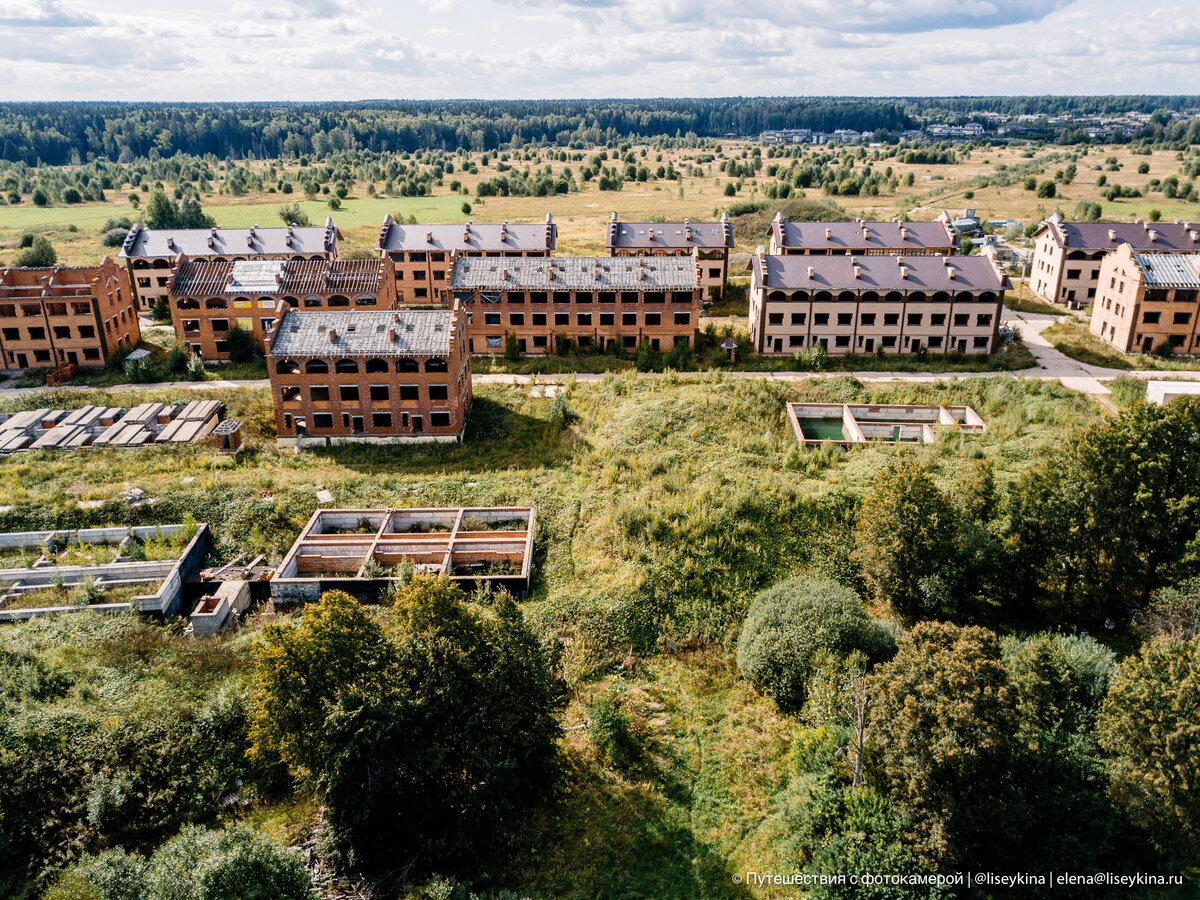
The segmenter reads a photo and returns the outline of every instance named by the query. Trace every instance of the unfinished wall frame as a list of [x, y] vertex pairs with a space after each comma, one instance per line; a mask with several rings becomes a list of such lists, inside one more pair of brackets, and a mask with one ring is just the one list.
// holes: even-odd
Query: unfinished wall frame
[[951, 431], [959, 434], [978, 435], [985, 434], [989, 428], [986, 423], [970, 406], [807, 403], [788, 403], [787, 415], [797, 440], [805, 446], [834, 445], [849, 447], [867, 444], [882, 444], [933, 443], [940, 432]]
[[[179, 614], [184, 592], [184, 583], [199, 571], [210, 545], [210, 531], [205, 523], [193, 525], [177, 524], [50, 531], [0, 533], [0, 550], [37, 549], [53, 543], [120, 546], [129, 537], [140, 541], [183, 536], [194, 526], [195, 532], [174, 559], [137, 561], [118, 559], [105, 564], [87, 565], [45, 565], [0, 569], [0, 622], [20, 621], [42, 615], [68, 613], [86, 610], [102, 612], [125, 612], [133, 610], [149, 614], [172, 616]], [[60, 585], [65, 588], [74, 588], [89, 580], [105, 588], [145, 585], [158, 585], [153, 590], [123, 602], [7, 609], [8, 603], [30, 593]]]
[[469, 592], [487, 581], [518, 597], [528, 593], [536, 517], [533, 507], [454, 507], [402, 509], [317, 509], [278, 568], [271, 582], [271, 598], [278, 604], [316, 602], [325, 591], [341, 590], [363, 600], [374, 601], [397, 579], [387, 571], [405, 562], [411, 562], [417, 571], [445, 574]]

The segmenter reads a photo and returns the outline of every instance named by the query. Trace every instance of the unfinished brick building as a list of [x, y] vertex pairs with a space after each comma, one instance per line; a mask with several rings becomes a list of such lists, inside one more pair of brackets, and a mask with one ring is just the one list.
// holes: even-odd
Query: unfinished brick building
[[268, 362], [279, 439], [286, 443], [308, 444], [370, 439], [454, 441], [461, 438], [472, 396], [464, 312], [458, 306], [445, 310], [365, 311], [354, 310], [294, 311], [286, 314], [274, 335]]
[[181, 253], [193, 260], [205, 259], [217, 262], [263, 259], [299, 260], [337, 258], [339, 233], [330, 217], [323, 226], [305, 226], [192, 229], [150, 229], [138, 223], [131, 228], [123, 243], [120, 256], [125, 262], [140, 309], [149, 310], [159, 299], [168, 298], [171, 271]]
[[136, 309], [127, 274], [116, 262], [106, 257], [99, 266], [8, 269], [0, 271], [0, 355], [5, 369], [54, 368], [60, 366], [103, 367], [122, 343], [131, 347], [141, 341]]
[[377, 260], [314, 259], [292, 260], [192, 260], [182, 253], [173, 272], [169, 288], [171, 316], [178, 339], [187, 343], [192, 352], [208, 360], [228, 360], [227, 336], [235, 327], [247, 331], [266, 349], [270, 334], [278, 320], [289, 310], [392, 309], [395, 305], [392, 278], [384, 276], [384, 264]]
[[724, 296], [728, 270], [728, 256], [734, 245], [733, 227], [726, 212], [722, 214], [719, 222], [692, 222], [686, 219], [682, 223], [620, 222], [617, 213], [613, 212], [607, 229], [606, 246], [613, 257], [634, 256], [695, 256], [698, 260], [698, 275], [701, 287], [709, 297], [716, 299]]
[[697, 273], [698, 262], [694, 254], [690, 257], [575, 257], [504, 259], [467, 257], [454, 259], [448, 293], [466, 309], [470, 352], [478, 354], [502, 354], [510, 335], [522, 354], [537, 355], [568, 352], [575, 347], [590, 347], [602, 351], [615, 341], [631, 351], [644, 339], [663, 352], [681, 343], [694, 346], [702, 304], [702, 292]]
[[390, 215], [384, 218], [376, 248], [389, 263], [395, 279], [395, 295], [398, 303], [419, 306], [446, 305], [445, 291], [453, 257], [496, 257], [507, 258], [550, 257], [554, 253], [558, 229], [548, 213], [543, 224], [475, 224], [469, 221], [462, 225], [406, 225], [394, 221]]
[[1108, 255], [1101, 264], [1098, 291], [1093, 307], [1090, 327], [1091, 333], [1123, 352], [1155, 352], [1168, 351], [1173, 354], [1200, 354], [1200, 253], [1138, 253], [1127, 242]]
[[1004, 292], [1011, 284], [996, 262], [988, 256], [929, 257], [887, 256], [771, 256], [760, 247], [751, 262], [750, 329], [756, 351], [771, 355], [792, 354], [819, 346], [833, 354], [885, 352], [890, 354], [915, 352], [985, 354], [995, 350]]
[[1200, 225], [1194, 224], [1136, 222], [1132, 223], [1070, 222], [1056, 212], [1040, 224], [1034, 235], [1034, 253], [1029, 281], [1032, 290], [1039, 298], [1071, 308], [1081, 308], [1096, 298], [1100, 284], [1100, 267], [1107, 256], [1122, 246], [1128, 245], [1136, 252], [1200, 252]]
[[933, 222], [865, 221], [860, 219], [849, 222], [786, 222], [778, 212], [771, 224], [769, 252], [773, 255], [870, 255], [943, 256], [955, 254], [959, 241], [947, 212], [943, 211]]

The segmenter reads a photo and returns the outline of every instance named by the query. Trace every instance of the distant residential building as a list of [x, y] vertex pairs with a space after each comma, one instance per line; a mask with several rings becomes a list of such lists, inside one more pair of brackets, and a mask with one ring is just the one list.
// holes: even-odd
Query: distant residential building
[[273, 335], [268, 361], [278, 436], [285, 442], [309, 443], [369, 439], [413, 440], [460, 440], [472, 397], [470, 365], [464, 316], [457, 304], [453, 309], [370, 311], [355, 310], [289, 311]]
[[274, 325], [288, 310], [355, 309], [391, 309], [395, 306], [394, 281], [380, 260], [327, 259], [191, 260], [185, 254], [180, 256], [168, 284], [169, 305], [177, 337], [188, 344], [192, 352], [208, 360], [228, 360], [227, 336], [237, 327], [251, 334], [265, 348]]
[[761, 246], [751, 261], [750, 330], [755, 350], [766, 355], [796, 354], [821, 345], [830, 354], [861, 353], [947, 353], [986, 354], [995, 349], [1003, 294], [1010, 284], [998, 265], [988, 256], [923, 256], [767, 255]]
[[809, 129], [778, 129], [761, 132], [760, 142], [766, 143], [789, 144], [799, 144], [807, 142], [811, 139], [813, 132]]
[[339, 233], [330, 217], [323, 226], [303, 226], [194, 229], [150, 229], [138, 223], [131, 228], [123, 243], [120, 256], [125, 262], [140, 310], [149, 310], [159, 299], [167, 297], [171, 271], [181, 253], [194, 260], [203, 259], [219, 262], [259, 259], [280, 259], [293, 260], [337, 258]]
[[699, 263], [695, 256], [522, 258], [461, 257], [454, 260], [448, 293], [465, 307], [468, 319], [469, 349], [473, 354], [503, 354], [510, 335], [522, 354], [544, 355], [586, 346], [602, 352], [615, 341], [626, 350], [634, 350], [643, 339], [664, 353], [680, 343], [694, 346], [702, 305], [702, 291], [697, 272]]
[[777, 212], [770, 229], [770, 254], [776, 255], [952, 255], [958, 244], [957, 235], [951, 227], [948, 214], [943, 212], [933, 222], [871, 222], [860, 220], [849, 222], [786, 222]]
[[1139, 222], [1132, 223], [1068, 222], [1057, 212], [1039, 224], [1034, 234], [1034, 253], [1030, 279], [1031, 290], [1042, 300], [1079, 309], [1097, 296], [1101, 264], [1108, 254], [1127, 243], [1134, 251], [1145, 252], [1200, 251], [1200, 225]]
[[1195, 252], [1151, 253], [1136, 252], [1131, 244], [1125, 242], [1102, 260], [1098, 281], [1098, 290], [1093, 307], [1090, 327], [1091, 333], [1123, 352], [1153, 352], [1166, 345], [1173, 353], [1200, 354], [1200, 248]]
[[695, 222], [685, 219], [682, 223], [620, 222], [614, 211], [607, 228], [606, 245], [613, 257], [654, 256], [690, 256], [698, 259], [700, 285], [714, 299], [724, 296], [728, 267], [728, 255], [734, 244], [733, 227], [727, 212], [722, 214], [719, 222]]
[[21, 370], [33, 368], [55, 368], [61, 365], [84, 367], [103, 367], [120, 345], [133, 346], [141, 339], [136, 307], [126, 272], [107, 256], [97, 267], [16, 268], [0, 270], [0, 355], [5, 370]]
[[452, 256], [518, 258], [553, 256], [558, 229], [548, 213], [543, 224], [477, 224], [405, 225], [387, 216], [381, 228], [376, 248], [390, 262], [394, 274], [396, 299], [399, 304], [422, 306], [441, 304], [448, 281]]
[[981, 136], [986, 132], [983, 124], [971, 122], [961, 125], [953, 125], [937, 124], [928, 126], [925, 130], [928, 135], [935, 138], [968, 139]]

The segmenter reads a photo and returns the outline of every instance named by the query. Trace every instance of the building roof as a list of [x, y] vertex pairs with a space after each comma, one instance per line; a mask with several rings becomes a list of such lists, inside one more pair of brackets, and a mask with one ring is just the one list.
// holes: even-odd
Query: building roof
[[450, 280], [450, 289], [456, 291], [483, 290], [487, 291], [526, 290], [564, 291], [575, 290], [664, 290], [693, 291], [698, 284], [694, 259], [686, 256], [663, 257], [531, 257], [527, 258], [459, 257], [455, 261]]
[[222, 294], [347, 294], [378, 293], [381, 284], [382, 262], [377, 259], [360, 260], [334, 259], [218, 261], [210, 260], [190, 260], [185, 257], [180, 261], [170, 287], [170, 294], [177, 296], [192, 296]]
[[606, 247], [610, 249], [679, 249], [696, 247], [707, 248], [734, 248], [733, 228], [727, 214], [723, 214], [720, 222], [692, 222], [686, 218], [681, 222], [620, 222], [614, 211], [608, 225], [606, 240]]
[[448, 355], [452, 350], [456, 310], [363, 311], [347, 310], [343, 311], [288, 311], [276, 331], [269, 355], [273, 357], [322, 357], [435, 356]]
[[1146, 253], [1134, 254], [1134, 259], [1143, 274], [1145, 287], [1164, 288], [1200, 288], [1200, 253], [1180, 253]]
[[856, 220], [851, 222], [786, 222], [777, 214], [771, 225], [773, 239], [777, 248], [822, 251], [836, 250], [866, 252], [870, 250], [884, 250], [903, 249], [914, 251], [954, 247], [958, 240], [947, 215], [932, 222], [889, 222]]
[[1155, 223], [1145, 222], [1123, 223], [1087, 223], [1066, 221], [1058, 212], [1039, 224], [1038, 235], [1048, 229], [1057, 244], [1068, 249], [1099, 250], [1112, 250], [1123, 244], [1128, 244], [1136, 250], [1149, 251], [1200, 251], [1200, 225], [1193, 223]]
[[149, 229], [138, 223], [131, 228], [123, 243], [120, 254], [121, 258], [146, 258], [173, 257], [181, 253], [193, 258], [216, 256], [289, 256], [294, 254], [335, 253], [338, 232], [330, 217], [323, 226], [298, 227], [300, 226], [194, 229]]
[[116, 278], [120, 270], [106, 258], [105, 263], [95, 267], [53, 267], [15, 268], [0, 270], [0, 299], [37, 299], [70, 298], [89, 299], [93, 296], [93, 285], [102, 279], [106, 271], [110, 278]]
[[394, 221], [390, 215], [386, 216], [380, 231], [376, 249], [386, 252], [406, 251], [479, 252], [495, 253], [512, 252], [550, 252], [556, 247], [557, 227], [553, 222], [551, 215], [547, 214], [545, 222], [537, 224], [476, 224], [470, 221], [463, 224], [427, 224], [405, 225]]
[[754, 288], [765, 284], [767, 290], [892, 291], [1002, 291], [1012, 287], [1006, 275], [986, 256], [841, 256], [756, 255], [751, 265], [751, 283]]

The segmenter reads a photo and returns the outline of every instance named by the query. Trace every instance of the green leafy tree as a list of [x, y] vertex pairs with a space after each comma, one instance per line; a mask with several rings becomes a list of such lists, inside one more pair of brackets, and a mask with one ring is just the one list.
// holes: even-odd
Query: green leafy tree
[[807, 683], [823, 654], [835, 657], [844, 656], [854, 650], [865, 650], [871, 645], [870, 634], [871, 625], [860, 598], [854, 591], [827, 578], [799, 577], [778, 584], [758, 594], [752, 602], [738, 641], [737, 660], [739, 670], [755, 688], [789, 709], [797, 709], [804, 703]]
[[156, 189], [145, 206], [145, 222], [148, 228], [166, 229], [175, 228], [190, 229], [215, 227], [215, 221], [204, 213], [199, 202], [195, 197], [187, 196], [177, 203], [166, 195], [161, 189]]
[[1083, 430], [1049, 460], [1022, 480], [1010, 496], [1012, 550], [1022, 566], [1013, 568], [1012, 587], [1015, 602], [1027, 596], [1040, 597], [1045, 613], [1058, 620], [1071, 617], [1099, 623], [1107, 617], [1122, 619], [1145, 607], [1155, 589], [1184, 579], [1196, 570], [1197, 535], [1200, 531], [1200, 443], [1193, 439], [1200, 430], [1200, 402], [1184, 399], [1163, 407], [1140, 404], [1109, 421]]
[[662, 354], [650, 343], [649, 339], [643, 338], [637, 348], [635, 355], [635, 366], [639, 372], [657, 372], [662, 370], [663, 366]]
[[294, 202], [280, 207], [278, 213], [280, 219], [286, 225], [302, 227], [307, 227], [311, 225], [311, 221], [307, 213], [303, 211], [298, 202]]
[[40, 235], [32, 236], [30, 244], [16, 255], [13, 262], [16, 267], [47, 267], [55, 265], [57, 261], [57, 252], [47, 238]]
[[897, 655], [872, 673], [870, 692], [873, 699], [864, 748], [864, 769], [869, 784], [886, 793], [911, 820], [918, 847], [928, 863], [939, 865], [976, 864], [993, 859], [1020, 827], [1009, 770], [1016, 728], [1015, 699], [1002, 662], [999, 643], [992, 632], [974, 627], [960, 628], [944, 623], [921, 623], [899, 638]]
[[1119, 665], [1097, 722], [1098, 741], [1105, 752], [1114, 797], [1139, 825], [1148, 830], [1165, 856], [1193, 865], [1200, 851], [1200, 794], [1195, 785], [1196, 772], [1200, 772], [1200, 726], [1197, 722], [1197, 711], [1200, 707], [1200, 638], [1184, 641], [1163, 637], [1154, 640]]
[[957, 519], [954, 507], [919, 465], [909, 460], [892, 465], [877, 477], [860, 505], [856, 529], [856, 556], [862, 567], [862, 576], [872, 596], [891, 607], [903, 621], [910, 622], [942, 611], [949, 586], [945, 584], [944, 574], [955, 553]]
[[1190, 578], [1181, 583], [1154, 590], [1150, 604], [1135, 616], [1135, 624], [1147, 639], [1164, 635], [1184, 642], [1200, 635], [1200, 578]]
[[146, 900], [146, 879], [148, 864], [144, 858], [121, 849], [111, 849], [101, 853], [83, 857], [63, 871], [44, 895], [44, 900]]
[[241, 364], [249, 363], [260, 357], [262, 353], [260, 345], [251, 332], [240, 327], [233, 327], [228, 333], [226, 338], [227, 348], [230, 362]]
[[1055, 181], [1046, 180], [1038, 184], [1036, 192], [1036, 196], [1043, 199], [1054, 198], [1057, 192]]
[[504, 356], [506, 360], [513, 361], [519, 360], [521, 356], [521, 349], [520, 342], [515, 333], [510, 332], [505, 335], [505, 341]]

